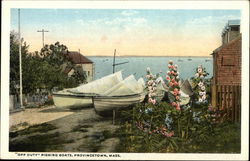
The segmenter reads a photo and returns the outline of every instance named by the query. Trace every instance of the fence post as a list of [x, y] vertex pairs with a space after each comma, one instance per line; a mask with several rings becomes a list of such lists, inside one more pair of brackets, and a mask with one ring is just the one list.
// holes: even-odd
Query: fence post
[[211, 92], [212, 90], [212, 107], [217, 107], [217, 88], [215, 87], [218, 87], [214, 84], [212, 84], [211, 88], [212, 86]]

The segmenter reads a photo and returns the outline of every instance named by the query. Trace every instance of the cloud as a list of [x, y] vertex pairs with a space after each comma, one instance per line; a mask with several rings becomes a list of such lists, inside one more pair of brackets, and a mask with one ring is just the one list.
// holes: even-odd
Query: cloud
[[103, 35], [100, 40], [102, 42], [106, 42], [108, 39], [106, 35]]
[[132, 10], [124, 10], [126, 11], [122, 11], [121, 14], [124, 16], [130, 16], [134, 15], [138, 13], [138, 11]]

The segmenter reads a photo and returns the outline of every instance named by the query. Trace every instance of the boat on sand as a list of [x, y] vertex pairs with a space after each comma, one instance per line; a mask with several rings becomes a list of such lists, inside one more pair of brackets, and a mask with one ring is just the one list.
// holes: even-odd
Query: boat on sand
[[144, 89], [142, 80], [138, 81], [135, 79], [133, 75], [131, 75], [125, 79], [117, 84], [113, 87], [102, 94], [95, 97], [93, 97], [93, 101], [94, 107], [97, 113], [101, 114], [103, 112], [127, 108], [129, 106], [138, 103], [142, 100], [143, 96], [143, 89]]
[[65, 89], [61, 91], [55, 92], [53, 94], [53, 100], [56, 107], [63, 108], [77, 108], [84, 107], [93, 106], [92, 98], [103, 93], [117, 84], [122, 81], [122, 76], [121, 71], [120, 71], [113, 74], [109, 75], [97, 80], [90, 82], [91, 83], [81, 85], [75, 88]]

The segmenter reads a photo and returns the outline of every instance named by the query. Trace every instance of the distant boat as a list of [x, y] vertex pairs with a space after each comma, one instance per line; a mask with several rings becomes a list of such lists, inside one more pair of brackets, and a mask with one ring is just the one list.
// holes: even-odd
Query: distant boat
[[188, 58], [188, 61], [192, 61], [192, 59], [190, 58]]
[[205, 59], [205, 62], [212, 61], [209, 59]]
[[121, 81], [122, 81], [122, 76], [121, 71], [112, 74], [86, 84], [81, 85], [75, 88], [67, 89], [53, 93], [53, 100], [56, 107], [63, 108], [78, 108], [82, 107], [93, 106], [92, 98], [103, 93], [114, 86]]

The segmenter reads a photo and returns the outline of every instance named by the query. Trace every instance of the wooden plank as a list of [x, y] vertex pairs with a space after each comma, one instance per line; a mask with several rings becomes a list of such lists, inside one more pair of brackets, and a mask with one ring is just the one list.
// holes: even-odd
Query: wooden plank
[[234, 97], [235, 101], [235, 120], [238, 121], [239, 117], [238, 110], [239, 112], [238, 105], [238, 86], [235, 86], [235, 99]]
[[241, 86], [238, 86], [238, 90], [239, 88], [238, 93], [239, 95], [238, 104], [239, 118], [239, 120], [237, 121], [241, 122]]
[[235, 108], [236, 110], [235, 103], [235, 90], [236, 92], [235, 87], [237, 86], [232, 86], [231, 93], [232, 91], [232, 98], [231, 96], [232, 104], [232, 117], [233, 121], [236, 121], [235, 112], [236, 111]]
[[222, 106], [226, 111], [228, 120], [229, 118], [229, 114], [228, 109], [226, 105], [226, 87], [224, 84], [222, 88], [222, 94], [223, 92], [222, 97], [222, 102], [223, 100]]

